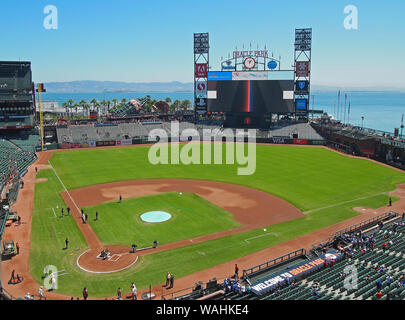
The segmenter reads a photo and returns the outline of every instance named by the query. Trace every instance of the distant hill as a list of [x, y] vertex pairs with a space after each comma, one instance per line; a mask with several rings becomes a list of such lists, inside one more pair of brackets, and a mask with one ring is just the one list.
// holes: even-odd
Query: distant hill
[[[109, 81], [102, 81], [84, 80], [82, 81], [60, 82], [51, 82], [45, 83], [46, 92], [61, 93], [90, 93], [113, 92], [193, 92], [193, 82], [185, 82], [185, 83], [176, 81], [170, 82], [131, 82]], [[385, 87], [348, 87], [328, 86], [313, 84], [311, 84], [311, 92], [337, 92], [338, 90], [350, 92], [351, 91], [382, 92], [387, 92], [398, 91], [405, 92], [405, 88]]]
[[351, 86], [346, 87], [342, 86], [326, 86], [322, 85], [312, 84], [311, 87], [311, 91], [314, 92], [338, 92], [339, 89], [343, 92], [405, 92], [405, 88], [397, 87], [374, 86], [367, 87]]
[[193, 83], [184, 83], [175, 81], [171, 82], [154, 82], [146, 83], [110, 81], [100, 81], [85, 80], [81, 81], [61, 82], [51, 82], [45, 83], [46, 92], [61, 93], [88, 93], [111, 92], [193, 92]]

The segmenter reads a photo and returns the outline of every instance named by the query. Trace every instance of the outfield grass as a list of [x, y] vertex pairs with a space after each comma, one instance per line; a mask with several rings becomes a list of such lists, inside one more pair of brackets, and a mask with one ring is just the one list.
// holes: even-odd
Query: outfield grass
[[[321, 148], [303, 148], [283, 146], [257, 146], [257, 170], [253, 176], [236, 176], [236, 166], [161, 165], [153, 166], [147, 163], [146, 159], [148, 147], [102, 149], [58, 152], [52, 157], [51, 162], [65, 184], [70, 189], [94, 184], [133, 179], [158, 178], [188, 178], [221, 181], [249, 186], [280, 196], [304, 211], [315, 210], [302, 218], [267, 227], [267, 231], [257, 229], [177, 249], [156, 253], [142, 257], [134, 267], [111, 275], [91, 275], [79, 269], [76, 265], [76, 257], [88, 247], [72, 217], [55, 218], [51, 208], [65, 205], [60, 195], [63, 189], [52, 170], [39, 171], [38, 177], [49, 178], [46, 182], [36, 184], [30, 260], [31, 273], [39, 284], [45, 264], [52, 264], [67, 271], [69, 274], [60, 278], [58, 292], [70, 295], [79, 295], [85, 284], [91, 296], [107, 296], [114, 295], [119, 285], [128, 292], [130, 283], [134, 281], [140, 290], [149, 286], [163, 282], [167, 271], [173, 272], [177, 278], [257, 251], [317, 230], [357, 215], [351, 208], [358, 206], [376, 208], [387, 204], [388, 198], [385, 192], [393, 190], [396, 184], [405, 182], [405, 174], [363, 159], [352, 159]], [[63, 251], [65, 236], [70, 239], [70, 250]]]
[[[134, 242], [139, 247], [146, 247], [152, 245], [154, 240], [158, 240], [159, 244], [163, 244], [218, 232], [239, 227], [241, 225], [235, 221], [232, 214], [204, 199], [192, 193], [183, 193], [171, 192], [162, 194], [136, 198], [134, 199], [125, 199], [120, 203], [116, 201], [105, 203], [92, 207], [85, 208], [85, 212], [90, 216], [89, 222], [100, 240], [103, 244], [130, 245]], [[155, 210], [164, 211], [170, 213], [172, 217], [168, 221], [157, 223], [147, 223], [141, 220], [140, 216], [146, 212]], [[99, 221], [94, 220], [96, 210], [99, 214]]]
[[404, 174], [388, 168], [363, 159], [350, 158], [323, 148], [284, 146], [271, 146], [257, 145], [257, 157], [256, 172], [250, 176], [240, 176], [236, 174], [238, 165], [153, 165], [148, 162], [148, 153], [149, 147], [112, 148], [88, 150], [77, 150], [55, 153], [51, 159], [51, 163], [68, 189], [103, 183], [135, 179], [172, 178], [211, 180], [249, 186], [276, 195], [288, 201], [303, 211], [306, 211], [366, 196], [375, 195], [379, 193], [394, 189], [396, 184], [404, 181]]

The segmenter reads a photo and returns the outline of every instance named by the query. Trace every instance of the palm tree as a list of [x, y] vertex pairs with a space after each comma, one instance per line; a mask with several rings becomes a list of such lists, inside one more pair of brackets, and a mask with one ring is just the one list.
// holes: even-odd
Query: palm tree
[[126, 97], [125, 99], [124, 97], [121, 101], [122, 104], [125, 104], [127, 101]]
[[74, 102], [74, 100], [73, 99], [69, 99], [67, 102], [68, 108], [71, 109], [71, 117], [72, 115], [72, 110]]
[[77, 117], [77, 115], [79, 104], [77, 104], [77, 103], [73, 105], [74, 110], [75, 108], [76, 115]]
[[64, 109], [65, 107], [65, 112], [67, 117], [68, 117], [68, 113], [69, 105], [67, 102], [63, 102], [62, 106], [63, 106]]
[[172, 100], [170, 97], [168, 97], [165, 99], [165, 103], [166, 102], [169, 104], [171, 104]]
[[174, 111], [178, 111], [181, 103], [178, 99], [176, 99], [171, 106], [171, 110], [173, 108]]
[[100, 103], [102, 112], [103, 114], [103, 109], [104, 111], [107, 103], [107, 102], [104, 98]]
[[97, 99], [93, 98], [90, 102], [92, 104], [93, 108], [92, 108], [93, 110], [93, 112], [96, 106], [97, 103], [98, 105], [98, 103]]
[[89, 116], [88, 111], [90, 107], [90, 106], [87, 102], [83, 104], [80, 104], [83, 111], [83, 115], [85, 116]]
[[111, 102], [112, 101], [108, 100], [106, 101], [107, 105], [107, 112], [109, 113]]
[[84, 115], [85, 113], [84, 105], [87, 103], [86, 100], [82, 99], [79, 103], [80, 106], [83, 112]]
[[181, 107], [183, 110], [187, 110], [191, 105], [191, 101], [187, 99], [183, 100], [181, 103]]

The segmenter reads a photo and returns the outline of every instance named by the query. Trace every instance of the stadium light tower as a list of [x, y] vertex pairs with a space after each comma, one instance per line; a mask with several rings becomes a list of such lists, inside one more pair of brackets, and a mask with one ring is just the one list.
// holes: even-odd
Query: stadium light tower
[[42, 105], [41, 94], [42, 92], [46, 92], [46, 89], [45, 91], [44, 87], [43, 83], [38, 83], [37, 85], [38, 99], [38, 104], [40, 116], [40, 128], [41, 146], [41, 151], [44, 151], [44, 137], [43, 118]]
[[310, 89], [311, 60], [312, 31], [312, 28], [308, 28], [306, 29], [295, 29], [295, 34], [294, 66], [294, 94], [295, 114], [295, 118], [299, 117], [308, 120]]

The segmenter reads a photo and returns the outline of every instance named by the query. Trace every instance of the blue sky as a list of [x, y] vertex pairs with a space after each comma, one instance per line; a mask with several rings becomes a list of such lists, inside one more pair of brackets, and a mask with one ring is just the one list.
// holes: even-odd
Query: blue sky
[[[282, 67], [289, 68], [293, 62], [294, 28], [313, 27], [312, 84], [348, 87], [353, 86], [372, 86], [405, 87], [405, 23], [403, 17], [405, 10], [405, 1], [399, 0], [378, 1], [374, 0], [299, 0], [282, 1], [264, 0], [249, 1], [229, 0], [206, 0], [201, 2], [194, 0], [109, 0], [2, 0], [0, 14], [0, 60], [32, 60], [33, 77], [36, 82], [85, 80], [109, 80], [138, 82], [163, 81], [193, 82], [193, 32], [210, 32], [210, 66], [218, 70], [221, 57], [226, 57], [235, 47], [264, 45], [277, 56], [281, 55]], [[346, 30], [343, 26], [345, 15], [343, 11], [346, 5], [355, 5], [358, 9], [359, 30]], [[46, 15], [43, 11], [46, 5], [55, 5], [58, 10], [58, 30], [46, 30], [42, 25]]]

